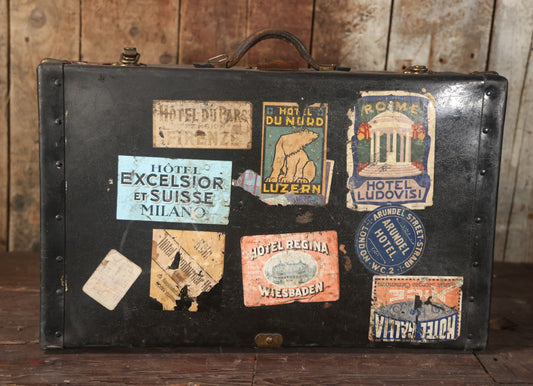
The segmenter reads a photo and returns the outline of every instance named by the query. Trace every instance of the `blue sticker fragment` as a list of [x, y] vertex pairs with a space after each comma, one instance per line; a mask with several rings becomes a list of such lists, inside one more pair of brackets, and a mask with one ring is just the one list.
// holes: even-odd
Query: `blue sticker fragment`
[[232, 165], [231, 161], [224, 161], [127, 156], [119, 155], [118, 159], [117, 198], [117, 219], [122, 220], [156, 221], [165, 222], [211, 224], [228, 224], [229, 218], [231, 187], [231, 175]]
[[412, 268], [419, 260], [423, 253], [426, 241], [425, 229], [421, 221], [415, 213], [400, 205], [386, 205], [378, 208], [368, 214], [360, 224], [356, 233], [355, 244], [357, 255], [366, 268], [375, 273], [386, 275], [395, 275], [403, 273]]

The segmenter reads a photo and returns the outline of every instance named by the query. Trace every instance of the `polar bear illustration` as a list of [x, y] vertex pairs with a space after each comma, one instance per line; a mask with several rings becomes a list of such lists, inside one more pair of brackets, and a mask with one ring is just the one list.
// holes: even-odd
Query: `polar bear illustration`
[[316, 177], [316, 166], [314, 162], [310, 160], [304, 148], [318, 138], [319, 134], [307, 129], [301, 131], [280, 136], [276, 144], [274, 158], [272, 165], [272, 173], [265, 180], [265, 182], [298, 183], [309, 183]]

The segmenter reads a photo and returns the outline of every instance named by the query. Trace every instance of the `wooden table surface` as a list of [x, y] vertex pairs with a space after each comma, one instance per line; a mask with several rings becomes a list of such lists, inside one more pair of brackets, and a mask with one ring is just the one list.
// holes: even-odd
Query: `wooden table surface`
[[414, 349], [410, 350], [330, 349], [299, 349], [268, 351], [263, 350], [211, 349], [89, 349], [40, 351], [38, 343], [39, 317], [39, 256], [31, 253], [0, 254], [0, 383], [26, 384], [31, 383], [127, 383], [150, 384], [162, 383], [183, 384], [385, 384], [486, 384], [533, 383], [533, 280], [533, 265], [519, 264], [496, 264], [494, 277], [490, 339], [488, 348], [483, 352]]

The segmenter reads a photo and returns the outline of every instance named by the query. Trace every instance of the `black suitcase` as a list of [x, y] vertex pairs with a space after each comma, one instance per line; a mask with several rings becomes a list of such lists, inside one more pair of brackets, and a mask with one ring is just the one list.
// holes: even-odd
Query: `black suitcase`
[[[495, 212], [507, 82], [495, 73], [433, 73], [418, 65], [401, 73], [354, 73], [345, 68], [318, 65], [296, 38], [285, 32], [266, 30], [248, 38], [232, 57], [222, 56], [194, 66], [145, 66], [134, 49], [125, 50], [120, 62], [109, 66], [46, 60], [38, 67], [41, 180], [41, 347], [124, 346], [239, 346], [243, 347], [346, 346], [388, 346], [478, 349], [487, 345]], [[292, 43], [313, 68], [295, 71], [267, 71], [232, 67], [251, 45], [270, 36]]]

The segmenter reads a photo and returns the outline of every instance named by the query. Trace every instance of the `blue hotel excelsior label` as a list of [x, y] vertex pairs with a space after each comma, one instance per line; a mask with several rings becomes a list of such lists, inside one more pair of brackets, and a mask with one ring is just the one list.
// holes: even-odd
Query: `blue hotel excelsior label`
[[385, 205], [371, 212], [363, 219], [356, 233], [355, 244], [357, 255], [366, 268], [375, 273], [385, 275], [396, 275], [408, 271], [418, 262], [424, 250], [426, 239], [424, 227], [421, 221], [415, 213], [400, 205]]
[[231, 189], [231, 173], [232, 165], [231, 161], [200, 160], [190, 159], [175, 159], [152, 157], [140, 157], [119, 155], [118, 159], [117, 198], [117, 220], [128, 220], [210, 224], [228, 224]]

